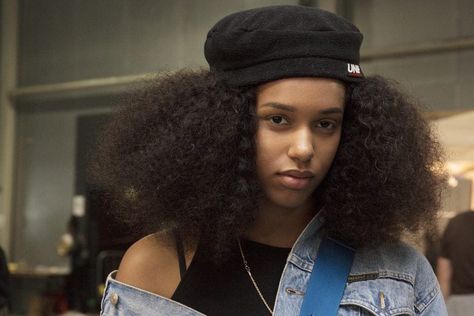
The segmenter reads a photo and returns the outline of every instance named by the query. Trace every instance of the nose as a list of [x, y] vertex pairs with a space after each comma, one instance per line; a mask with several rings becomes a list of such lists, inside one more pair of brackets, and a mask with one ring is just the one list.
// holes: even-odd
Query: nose
[[313, 142], [314, 141], [312, 131], [305, 128], [298, 131], [294, 133], [292, 141], [288, 150], [288, 156], [294, 160], [298, 160], [302, 162], [308, 162], [314, 157], [315, 149]]

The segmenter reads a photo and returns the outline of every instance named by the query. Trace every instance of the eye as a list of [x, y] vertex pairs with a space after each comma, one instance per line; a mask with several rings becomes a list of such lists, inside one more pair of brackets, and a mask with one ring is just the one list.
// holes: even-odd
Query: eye
[[275, 116], [271, 116], [268, 118], [271, 123], [275, 125], [283, 125], [288, 123], [288, 122], [283, 116], [279, 115], [273, 115]]
[[334, 122], [328, 121], [320, 121], [317, 125], [317, 127], [320, 127], [324, 129], [333, 129], [337, 126], [336, 125]]

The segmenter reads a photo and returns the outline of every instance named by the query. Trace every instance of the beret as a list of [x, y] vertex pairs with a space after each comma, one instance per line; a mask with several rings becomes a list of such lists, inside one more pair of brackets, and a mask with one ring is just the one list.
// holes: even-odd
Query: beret
[[359, 51], [363, 37], [362, 33], [353, 24], [334, 14], [317, 8], [293, 5], [280, 5], [253, 9], [237, 12], [224, 17], [213, 26], [208, 33], [204, 48], [205, 57], [209, 64], [210, 70], [219, 74], [230, 86], [240, 86], [257, 85], [270, 81], [290, 77], [324, 77], [333, 78], [346, 82], [357, 82], [363, 80], [364, 76], [359, 65]]

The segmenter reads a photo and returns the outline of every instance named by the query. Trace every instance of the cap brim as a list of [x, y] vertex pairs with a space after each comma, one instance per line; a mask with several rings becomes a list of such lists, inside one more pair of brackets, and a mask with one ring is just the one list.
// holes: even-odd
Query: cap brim
[[[232, 86], [241, 86], [258, 85], [267, 82], [285, 78], [298, 77], [320, 77], [331, 78], [347, 82], [361, 82], [364, 78], [363, 73], [358, 65], [349, 64], [343, 61], [325, 58], [307, 57], [299, 57], [295, 58], [288, 58], [277, 60], [272, 60], [267, 62], [249, 66], [244, 68], [234, 69], [227, 69], [220, 73], [228, 84]], [[353, 69], [356, 65], [358, 69]]]

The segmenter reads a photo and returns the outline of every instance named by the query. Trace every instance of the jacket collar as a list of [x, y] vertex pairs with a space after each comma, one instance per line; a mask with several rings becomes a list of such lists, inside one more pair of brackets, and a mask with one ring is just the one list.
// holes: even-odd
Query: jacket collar
[[311, 273], [313, 266], [322, 237], [324, 234], [322, 226], [323, 226], [324, 220], [322, 216], [322, 210], [320, 210], [312, 219], [307, 225], [297, 239], [291, 250], [289, 258], [290, 261], [301, 268]]

